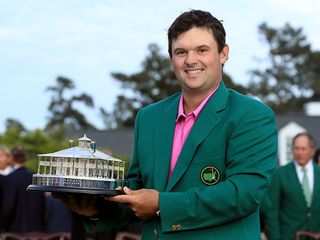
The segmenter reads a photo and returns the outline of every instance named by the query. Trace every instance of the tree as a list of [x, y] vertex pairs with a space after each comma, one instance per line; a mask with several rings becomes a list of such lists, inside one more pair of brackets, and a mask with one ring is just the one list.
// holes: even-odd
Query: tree
[[6, 125], [6, 130], [14, 130], [18, 132], [22, 132], [27, 130], [26, 129], [23, 124], [19, 121], [15, 119], [9, 118], [7, 120], [6, 118], [5, 127]]
[[149, 52], [142, 64], [142, 71], [131, 75], [127, 75], [123, 73], [112, 73], [113, 78], [120, 82], [123, 89], [128, 90], [126, 94], [119, 95], [112, 114], [118, 127], [123, 126], [133, 126], [136, 113], [140, 108], [152, 103], [156, 102], [178, 91], [179, 91], [179, 86], [171, 69], [171, 64], [169, 59], [160, 54], [160, 48], [155, 44], [150, 44], [148, 47]]
[[[113, 78], [120, 82], [122, 87], [126, 92], [118, 96], [114, 109], [112, 113], [108, 112], [101, 107], [100, 112], [105, 123], [106, 127], [112, 128], [119, 127], [126, 127], [133, 126], [135, 117], [140, 108], [163, 99], [175, 93], [180, 91], [180, 86], [172, 70], [170, 58], [163, 56], [160, 52], [160, 48], [155, 44], [150, 44], [148, 47], [149, 52], [142, 64], [142, 69], [140, 72], [130, 75], [122, 73], [112, 73]], [[240, 85], [234, 84], [230, 76], [224, 74], [224, 79], [226, 79], [227, 85], [232, 86], [245, 93], [245, 88]]]
[[44, 153], [53, 152], [68, 146], [68, 141], [64, 139], [64, 136], [57, 134], [47, 135], [49, 134], [38, 129], [33, 131], [30, 131], [23, 127], [23, 125], [18, 121], [14, 119], [6, 119], [6, 128], [4, 133], [0, 134], [0, 145], [3, 145], [9, 148], [12, 148], [18, 145], [22, 146], [26, 151], [28, 160], [26, 164], [27, 168], [35, 172], [37, 171], [38, 159], [37, 154]]
[[3, 144], [11, 147], [17, 145], [21, 144], [21, 138], [27, 134], [27, 130], [23, 125], [22, 123], [15, 119], [10, 118], [5, 121], [6, 130], [1, 137], [1, 140]]
[[252, 71], [252, 79], [248, 87], [249, 93], [258, 97], [277, 112], [301, 110], [303, 105], [311, 95], [320, 90], [319, 82], [320, 72], [320, 57], [319, 52], [312, 51], [311, 46], [308, 42], [301, 28], [296, 29], [286, 23], [283, 28], [277, 29], [270, 27], [265, 23], [259, 25], [259, 31], [264, 42], [268, 45], [269, 51], [267, 66], [263, 69], [256, 69]]
[[227, 87], [235, 90], [243, 94], [247, 94], [248, 90], [246, 87], [240, 84], [235, 83], [232, 79], [231, 76], [224, 72], [223, 73], [223, 81]]
[[49, 113], [48, 122], [46, 126], [47, 130], [54, 128], [59, 128], [63, 126], [68, 129], [76, 130], [83, 129], [96, 129], [93, 125], [87, 121], [86, 117], [74, 107], [74, 103], [82, 103], [86, 106], [92, 108], [94, 104], [92, 97], [87, 94], [83, 93], [78, 95], [74, 95], [68, 98], [65, 97], [65, 93], [67, 90], [71, 90], [75, 88], [73, 81], [67, 78], [59, 76], [57, 79], [55, 86], [49, 86], [46, 90], [52, 93], [51, 101], [48, 107]]

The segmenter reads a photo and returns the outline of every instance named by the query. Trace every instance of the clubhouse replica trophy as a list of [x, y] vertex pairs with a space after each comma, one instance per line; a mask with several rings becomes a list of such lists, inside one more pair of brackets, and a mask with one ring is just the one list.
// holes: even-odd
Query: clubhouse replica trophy
[[28, 186], [27, 190], [36, 191], [61, 192], [72, 193], [80, 193], [98, 195], [117, 195], [122, 193], [114, 189], [118, 186], [123, 186], [124, 182], [125, 162], [108, 155], [100, 151], [96, 150], [96, 143], [84, 135], [84, 137], [78, 139], [79, 145], [75, 147], [73, 139], [69, 141], [69, 148], [57, 152], [45, 154], [38, 154], [39, 159], [38, 166], [38, 173], [33, 175], [32, 184]]

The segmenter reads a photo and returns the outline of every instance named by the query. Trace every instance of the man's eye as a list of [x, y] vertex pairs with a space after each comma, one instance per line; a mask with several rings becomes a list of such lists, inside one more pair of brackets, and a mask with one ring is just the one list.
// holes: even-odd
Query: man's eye
[[202, 54], [208, 51], [209, 50], [201, 48], [197, 51], [201, 54]]
[[182, 50], [178, 50], [180, 51], [176, 51], [176, 55], [181, 56], [186, 54], [186, 51]]

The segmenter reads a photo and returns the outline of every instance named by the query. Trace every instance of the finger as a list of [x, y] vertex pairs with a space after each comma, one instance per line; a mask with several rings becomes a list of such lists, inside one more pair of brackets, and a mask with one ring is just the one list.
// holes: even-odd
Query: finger
[[115, 196], [111, 196], [113, 197], [109, 196], [108, 196], [103, 199], [110, 201], [120, 203], [130, 204], [131, 202], [131, 197], [127, 195], [119, 195]]
[[123, 191], [126, 195], [130, 195], [133, 194], [134, 191], [129, 188], [125, 186], [123, 189]]
[[119, 195], [117, 196], [106, 196], [104, 199], [109, 201], [123, 203], [127, 203], [127, 199], [123, 197], [126, 195]]
[[135, 195], [140, 193], [143, 192], [144, 189], [135, 190], [131, 190], [131, 189], [125, 186], [123, 189], [123, 192], [127, 195]]

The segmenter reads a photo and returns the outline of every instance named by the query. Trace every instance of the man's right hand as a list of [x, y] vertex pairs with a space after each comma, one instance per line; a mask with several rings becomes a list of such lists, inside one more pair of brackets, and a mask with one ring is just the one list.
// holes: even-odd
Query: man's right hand
[[57, 193], [52, 193], [52, 196], [64, 202], [70, 210], [80, 215], [88, 217], [97, 216], [98, 212], [97, 205], [96, 203], [97, 199], [96, 197], [78, 194]]

